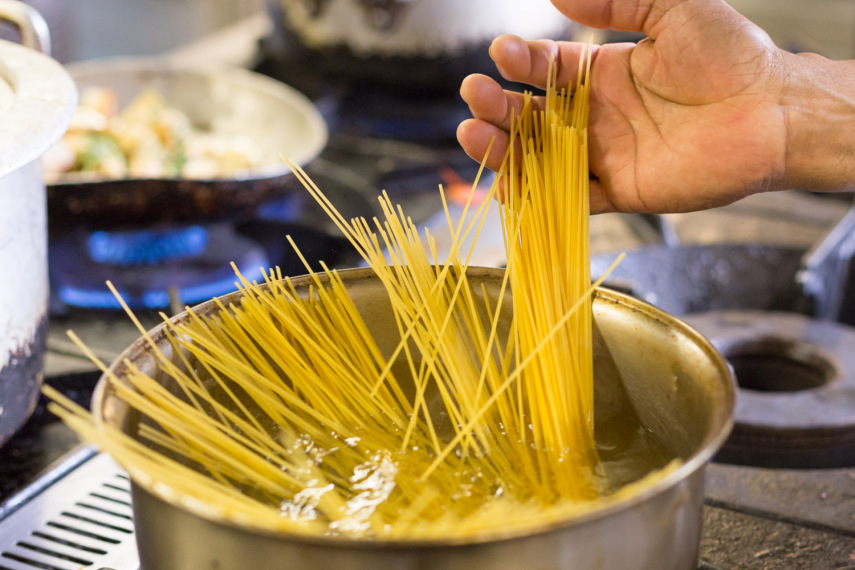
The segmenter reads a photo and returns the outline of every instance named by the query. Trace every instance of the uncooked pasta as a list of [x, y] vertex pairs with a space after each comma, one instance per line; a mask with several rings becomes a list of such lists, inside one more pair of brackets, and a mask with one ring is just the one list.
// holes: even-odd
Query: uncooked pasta
[[500, 182], [493, 182], [488, 197], [476, 205], [474, 189], [459, 221], [446, 211], [452, 246], [441, 258], [433, 235], [421, 232], [384, 192], [380, 197], [381, 217], [346, 219], [297, 165], [293, 171], [372, 269], [389, 305], [388, 325], [395, 340], [391, 350], [382, 350], [340, 273], [323, 265], [316, 272], [292, 244], [306, 267], [308, 285], [302, 287], [273, 268], [259, 284], [239, 276], [240, 299], [230, 304], [214, 299], [214, 311], [188, 311], [185, 319], [164, 318], [163, 345], [146, 335], [158, 372], [150, 375], [127, 360], [115, 369], [99, 362], [112, 394], [138, 413], [141, 421], [127, 433], [98, 420], [51, 389], [52, 409], [82, 436], [110, 452], [138, 481], [177, 502], [258, 527], [291, 532], [393, 540], [476, 535], [492, 531], [512, 532], [584, 511], [615, 491], [603, 476], [594, 436], [591, 303], [594, 289], [589, 272], [587, 132], [589, 52], [573, 90], [556, 88], [552, 70], [543, 108], [535, 111], [531, 94], [511, 130], [512, 142], [499, 177], [505, 187], [499, 204], [508, 263], [497, 294], [468, 279], [470, 258]]

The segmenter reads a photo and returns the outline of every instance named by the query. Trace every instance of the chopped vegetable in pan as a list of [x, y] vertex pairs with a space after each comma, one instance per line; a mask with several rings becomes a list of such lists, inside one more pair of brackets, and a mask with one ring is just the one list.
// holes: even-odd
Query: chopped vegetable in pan
[[47, 183], [58, 182], [64, 174], [72, 172], [91, 174], [93, 179], [114, 178], [184, 178], [205, 179], [229, 177], [241, 170], [259, 166], [261, 159], [261, 150], [248, 138], [240, 135], [212, 132], [196, 128], [186, 114], [170, 105], [161, 94], [152, 89], [144, 91], [119, 112], [117, 95], [114, 91], [104, 88], [88, 88], [81, 94], [81, 103], [67, 133], [60, 142], [44, 156]]

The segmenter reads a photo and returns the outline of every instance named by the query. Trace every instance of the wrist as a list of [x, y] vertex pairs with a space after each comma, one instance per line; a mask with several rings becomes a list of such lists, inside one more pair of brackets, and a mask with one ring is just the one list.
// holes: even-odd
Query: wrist
[[784, 64], [786, 73], [782, 107], [787, 127], [787, 135], [784, 172], [778, 187], [823, 191], [851, 189], [855, 186], [855, 62], [829, 60], [813, 54], [794, 54], [784, 53]]

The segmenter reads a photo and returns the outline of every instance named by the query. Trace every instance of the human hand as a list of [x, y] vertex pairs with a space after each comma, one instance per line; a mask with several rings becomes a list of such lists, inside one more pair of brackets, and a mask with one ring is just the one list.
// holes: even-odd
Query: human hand
[[[808, 55], [808, 59], [778, 50], [765, 33], [720, 0], [552, 0], [565, 15], [587, 26], [645, 33], [649, 37], [638, 44], [611, 44], [595, 47], [592, 62], [589, 130], [591, 183], [591, 211], [668, 212], [692, 211], [727, 204], [753, 193], [786, 187], [798, 183], [829, 190], [854, 181], [853, 170], [832, 173], [817, 164], [817, 151], [808, 144], [821, 135], [815, 123], [817, 108], [805, 113], [806, 104], [819, 96], [801, 83], [827, 73], [827, 60]], [[498, 169], [507, 144], [511, 113], [521, 108], [522, 95], [506, 91], [486, 76], [474, 75], [464, 80], [460, 91], [475, 117], [461, 123], [457, 139], [472, 158], [483, 159], [490, 138], [496, 138], [487, 166]], [[505, 79], [544, 87], [549, 59], [553, 54], [559, 67], [559, 85], [575, 80], [580, 51], [585, 45], [573, 42], [525, 41], [512, 35], [496, 38], [490, 52]], [[826, 95], [830, 87], [823, 85], [820, 90]]]

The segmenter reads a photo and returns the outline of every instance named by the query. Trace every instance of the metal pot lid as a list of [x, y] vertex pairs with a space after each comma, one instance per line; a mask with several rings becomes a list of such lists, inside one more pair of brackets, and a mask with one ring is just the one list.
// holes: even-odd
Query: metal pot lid
[[0, 41], [0, 178], [38, 158], [63, 135], [67, 128], [77, 104], [77, 92], [73, 81], [58, 62], [36, 51], [11, 42]]

